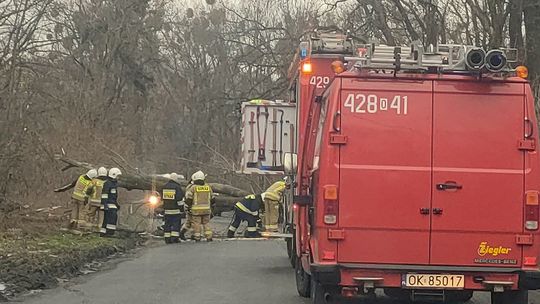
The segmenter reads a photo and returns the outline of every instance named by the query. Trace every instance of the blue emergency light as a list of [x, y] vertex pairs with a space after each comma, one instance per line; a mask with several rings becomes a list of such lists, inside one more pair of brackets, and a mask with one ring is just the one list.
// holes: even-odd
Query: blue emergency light
[[306, 58], [307, 56], [307, 49], [303, 49], [305, 48], [301, 49], [300, 55], [302, 59]]
[[299, 47], [300, 49], [300, 55], [301, 59], [305, 59], [308, 55], [308, 50], [309, 44], [306, 42], [301, 42]]

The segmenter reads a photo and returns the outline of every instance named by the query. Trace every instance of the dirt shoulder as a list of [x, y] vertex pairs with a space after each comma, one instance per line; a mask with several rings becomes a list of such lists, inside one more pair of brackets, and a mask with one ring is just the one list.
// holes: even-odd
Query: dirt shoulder
[[60, 282], [80, 274], [96, 271], [99, 266], [99, 261], [116, 254], [128, 251], [144, 243], [144, 239], [133, 233], [121, 232], [117, 238], [101, 238], [96, 234], [75, 235], [69, 232], [61, 231], [48, 232], [37, 236], [27, 234], [16, 230], [0, 233], [0, 302], [31, 290], [56, 287]]

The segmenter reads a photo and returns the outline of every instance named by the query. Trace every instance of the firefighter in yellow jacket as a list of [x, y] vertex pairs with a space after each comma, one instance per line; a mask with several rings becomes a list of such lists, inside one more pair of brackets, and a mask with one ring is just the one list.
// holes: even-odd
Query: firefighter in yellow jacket
[[90, 194], [91, 194], [93, 185], [91, 180], [97, 176], [97, 172], [95, 169], [91, 169], [85, 174], [79, 176], [77, 180], [73, 182], [74, 186], [74, 190], [72, 194], [71, 209], [70, 227], [74, 228], [78, 227], [81, 220], [81, 213], [84, 206], [87, 202]]
[[92, 180], [93, 186], [93, 190], [91, 196], [90, 194], [89, 202], [85, 211], [85, 219], [91, 226], [95, 230], [99, 231], [100, 226], [103, 221], [103, 213], [104, 212], [100, 211], [101, 205], [101, 198], [102, 194], [103, 186], [105, 182], [108, 178], [108, 170], [104, 167], [100, 167], [97, 172], [97, 177]]
[[194, 234], [195, 241], [201, 241], [203, 231], [207, 241], [212, 241], [213, 234], [209, 224], [211, 216], [211, 203], [213, 195], [212, 189], [205, 181], [205, 175], [202, 171], [198, 171], [191, 176], [192, 183], [187, 187], [185, 197], [185, 206], [187, 210], [191, 215], [191, 223]]
[[285, 181], [277, 181], [268, 188], [264, 193], [264, 211], [265, 209], [264, 219], [263, 223], [266, 231], [271, 232], [278, 232], [279, 206], [281, 199], [285, 189], [286, 185]]

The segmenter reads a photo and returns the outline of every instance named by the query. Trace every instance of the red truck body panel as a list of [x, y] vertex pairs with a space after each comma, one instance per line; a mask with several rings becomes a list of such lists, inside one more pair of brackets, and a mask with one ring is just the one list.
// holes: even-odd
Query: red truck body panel
[[[339, 212], [339, 227], [345, 230], [345, 239], [339, 243], [338, 261], [344, 262], [429, 264], [429, 237], [430, 217], [419, 213], [419, 209], [429, 207], [431, 187], [431, 140], [432, 86], [430, 81], [396, 82], [391, 79], [343, 79], [341, 93], [341, 134], [347, 136], [348, 140], [346, 144], [341, 146], [340, 157]], [[375, 96], [389, 100], [402, 95], [408, 95], [411, 111], [406, 115], [398, 115], [394, 109], [369, 113], [367, 107], [367, 98]], [[349, 98], [350, 105], [346, 106]]]
[[[305, 154], [312, 154], [310, 153], [304, 153], [306, 143], [308, 139], [306, 135], [306, 130], [308, 127], [308, 121], [310, 117], [314, 120], [318, 120], [318, 117], [312, 117], [317, 114], [313, 112], [314, 108], [313, 105], [315, 97], [321, 95], [334, 78], [335, 74], [331, 67], [331, 63], [340, 57], [335, 55], [313, 55], [304, 60], [299, 62], [299, 66], [296, 69], [296, 75], [293, 79], [296, 87], [296, 92], [295, 101], [297, 105], [297, 124], [298, 128], [297, 133], [297, 159], [298, 163], [302, 163]], [[309, 247], [308, 229], [303, 229], [298, 231], [296, 246], [296, 252], [305, 252]], [[298, 207], [293, 216], [293, 222], [296, 227], [301, 223], [307, 225], [308, 219], [308, 210], [304, 207]], [[312, 71], [308, 73], [302, 72], [302, 65], [310, 62]], [[296, 195], [302, 194], [302, 187], [298, 187], [294, 190]], [[297, 172], [298, 179], [302, 178], [302, 172]]]
[[[404, 274], [412, 272], [455, 274], [465, 275], [465, 289], [484, 290], [490, 288], [473, 278], [480, 275], [486, 280], [513, 282], [511, 289], [517, 289], [519, 276], [515, 271], [539, 271], [537, 260], [540, 254], [537, 230], [525, 228], [526, 208], [526, 193], [539, 190], [540, 183], [537, 129], [533, 98], [528, 82], [517, 78], [498, 79], [456, 75], [404, 74], [398, 76], [363, 72], [346, 72], [337, 76], [326, 91], [320, 106], [313, 106], [307, 116], [314, 120], [303, 133], [319, 138], [305, 141], [309, 146], [299, 151], [299, 180], [298, 193], [312, 197], [312, 217], [308, 207], [299, 207], [296, 219], [297, 249], [307, 272], [315, 271], [309, 267], [339, 265], [341, 286], [357, 286], [354, 277], [380, 277], [377, 287], [402, 287]], [[325, 223], [325, 217], [329, 201], [325, 196], [325, 188], [330, 185], [338, 188], [336, 223]]]
[[[296, 96], [297, 112], [297, 124], [298, 128], [297, 137], [297, 151], [302, 151], [304, 146], [308, 116], [311, 115], [309, 109], [314, 97], [322, 94], [322, 93], [333, 79], [335, 75], [331, 68], [331, 62], [337, 58], [328, 56], [320, 57], [314, 56], [301, 62], [300, 65], [304, 63], [310, 63], [311, 65], [312, 71], [308, 73], [301, 72], [301, 67], [299, 67], [298, 73], [295, 79], [297, 88], [298, 96]], [[301, 163], [302, 153], [298, 153], [299, 161]]]
[[[494, 261], [501, 260], [509, 264], [498, 264], [503, 267], [521, 266], [521, 246], [517, 245], [515, 240], [517, 235], [523, 232], [524, 162], [524, 152], [518, 149], [517, 143], [524, 135], [524, 85], [517, 83], [486, 83], [455, 81], [434, 81], [433, 134], [433, 182], [457, 181], [464, 188], [454, 192], [433, 190], [432, 207], [443, 208], [443, 214], [432, 217], [431, 254], [431, 263], [445, 265], [462, 265], [495, 264], [484, 262], [490, 259]], [[484, 242], [488, 246], [505, 248], [504, 253], [479, 255], [480, 247]], [[449, 251], [448, 248], [460, 249]]]

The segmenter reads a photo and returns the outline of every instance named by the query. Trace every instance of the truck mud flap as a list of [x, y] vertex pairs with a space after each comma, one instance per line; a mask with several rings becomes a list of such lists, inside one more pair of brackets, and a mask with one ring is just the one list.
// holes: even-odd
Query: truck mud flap
[[524, 271], [520, 273], [519, 278], [519, 287], [520, 289], [531, 290], [536, 290], [540, 289], [540, 271]]
[[311, 264], [310, 266], [311, 274], [316, 281], [324, 285], [338, 285], [341, 281], [341, 275], [340, 270], [338, 265], [323, 265]]

